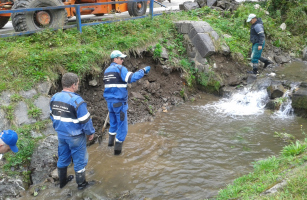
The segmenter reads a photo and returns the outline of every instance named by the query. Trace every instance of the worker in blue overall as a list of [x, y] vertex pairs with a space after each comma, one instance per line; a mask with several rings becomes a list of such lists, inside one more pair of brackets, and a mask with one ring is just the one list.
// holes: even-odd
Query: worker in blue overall
[[265, 45], [265, 36], [263, 23], [261, 18], [257, 18], [255, 14], [250, 14], [246, 22], [247, 22], [251, 23], [250, 36], [250, 40], [252, 44], [252, 49], [251, 60], [253, 67], [253, 71], [252, 71], [248, 73], [258, 74], [258, 66], [259, 60], [264, 63], [264, 68], [266, 68], [269, 64], [273, 64], [273, 62], [263, 57], [261, 57], [262, 52]]
[[18, 147], [16, 145], [18, 138], [18, 136], [16, 132], [12, 130], [2, 130], [4, 131], [0, 132], [0, 154], [3, 154], [9, 152], [10, 150], [15, 153], [19, 152], [18, 151]]
[[86, 145], [87, 140], [86, 135], [91, 141], [94, 137], [95, 129], [94, 129], [90, 115], [87, 109], [87, 105], [82, 98], [82, 97], [75, 93], [78, 91], [79, 85], [79, 79], [77, 75], [73, 73], [65, 73], [62, 78], [62, 84], [63, 90], [52, 96], [50, 103], [50, 117], [53, 123], [53, 126], [58, 135], [58, 160], [57, 165], [60, 184], [60, 188], [62, 188], [75, 177], [71, 176], [73, 175], [67, 176], [67, 168], [73, 159], [76, 181], [79, 190], [84, 189], [88, 184], [85, 178], [85, 167], [88, 162], [88, 155]]
[[[110, 119], [109, 138], [108, 146], [114, 146], [114, 155], [120, 155], [122, 150], [123, 143], [125, 140], [128, 130], [127, 112], [128, 108], [128, 97], [127, 84], [130, 83], [135, 82], [143, 77], [143, 76], [148, 74], [150, 70], [150, 66], [146, 66], [146, 67], [134, 73], [127, 70], [122, 64], [126, 55], [115, 49], [110, 55], [111, 59], [111, 63], [109, 67], [105, 70], [104, 74], [104, 78], [105, 88], [103, 95], [107, 103], [109, 114]], [[114, 144], [114, 139], [115, 140], [115, 147]]]

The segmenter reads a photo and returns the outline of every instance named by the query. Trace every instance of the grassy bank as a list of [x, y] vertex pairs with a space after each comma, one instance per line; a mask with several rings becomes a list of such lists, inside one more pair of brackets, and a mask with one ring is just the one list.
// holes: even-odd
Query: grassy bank
[[[307, 172], [307, 149], [306, 151], [307, 143], [307, 138], [303, 141], [295, 141], [283, 148], [279, 157], [272, 156], [264, 160], [261, 160], [254, 163], [254, 171], [246, 175], [236, 179], [233, 183], [229, 185], [224, 189], [220, 190], [217, 199], [265, 199], [269, 200], [284, 199], [307, 199], [307, 182], [306, 178]], [[284, 184], [278, 192], [270, 194], [265, 194], [265, 191], [280, 183]], [[276, 135], [283, 137], [282, 135], [287, 137], [290, 135], [286, 133], [280, 133]], [[305, 133], [301, 126], [301, 130], [304, 135]]]
[[[16, 100], [9, 105], [1, 108], [6, 112], [8, 120], [12, 122], [14, 118], [13, 114], [16, 103], [20, 98], [18, 91], [31, 89], [36, 83], [47, 80], [55, 83], [62, 73], [69, 71], [77, 73], [81, 77], [88, 75], [98, 75], [102, 70], [101, 66], [109, 60], [110, 53], [115, 49], [132, 54], [143, 50], [155, 48], [153, 57], [158, 58], [163, 47], [167, 49], [169, 54], [168, 66], [181, 67], [187, 74], [186, 78], [188, 85], [192, 87], [196, 82], [203, 85], [210, 83], [210, 78], [214, 74], [198, 74], [193, 65], [187, 58], [183, 36], [177, 33], [173, 22], [180, 20], [206, 21], [222, 36], [226, 34], [232, 37], [223, 38], [233, 53], [241, 53], [246, 60], [251, 46], [249, 39], [249, 25], [245, 22], [248, 14], [254, 13], [263, 19], [266, 29], [266, 34], [273, 44], [287, 50], [295, 53], [299, 56], [303, 47], [307, 45], [306, 32], [298, 35], [279, 29], [281, 19], [273, 18], [265, 13], [265, 8], [269, 9], [270, 4], [261, 4], [264, 9], [255, 10], [251, 2], [240, 6], [234, 13], [226, 12], [222, 13], [206, 7], [188, 12], [181, 12], [161, 15], [152, 20], [148, 18], [87, 27], [83, 27], [83, 33], [79, 34], [76, 29], [54, 31], [46, 30], [40, 33], [27, 36], [6, 38], [0, 40], [0, 93], [9, 90]], [[33, 149], [38, 140], [31, 137], [30, 130], [43, 130], [47, 122], [39, 120], [37, 123], [20, 127], [11, 126], [20, 134], [21, 139], [18, 145], [20, 152], [13, 156], [6, 154], [7, 163], [4, 168], [9, 172], [12, 166], [17, 169], [27, 165], [30, 160]], [[31, 108], [31, 102], [27, 102], [32, 111], [28, 115], [36, 115], [40, 112], [35, 107]], [[218, 88], [219, 84], [215, 81], [213, 87]]]

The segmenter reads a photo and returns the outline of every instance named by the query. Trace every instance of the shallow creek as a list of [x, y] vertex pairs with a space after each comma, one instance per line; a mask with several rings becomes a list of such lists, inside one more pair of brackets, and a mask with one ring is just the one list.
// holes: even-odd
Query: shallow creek
[[[261, 93], [252, 94], [251, 99], [256, 99], [253, 95], [260, 96], [259, 103], [248, 102], [243, 105], [234, 104], [229, 100], [224, 100], [214, 96], [203, 94], [195, 101], [178, 106], [166, 113], [159, 113], [153, 122], [139, 123], [134, 125], [130, 125], [128, 135], [124, 144], [122, 156], [113, 156], [113, 149], [107, 146], [107, 138], [104, 139], [101, 145], [95, 144], [88, 148], [89, 156], [89, 163], [87, 167], [87, 179], [98, 181], [95, 185], [88, 188], [82, 194], [76, 190], [75, 180], [67, 185], [63, 190], [56, 189], [44, 191], [38, 195], [37, 199], [83, 199], [86, 192], [97, 199], [113, 199], [130, 194], [129, 199], [187, 199], [192, 200], [210, 198], [217, 194], [219, 190], [229, 184], [236, 178], [252, 171], [254, 162], [274, 155], [278, 155], [285, 143], [280, 138], [274, 137], [274, 131], [293, 134], [298, 140], [303, 138], [300, 126], [307, 127], [307, 120], [293, 116], [285, 116], [281, 117], [268, 110], [263, 109], [261, 104]], [[68, 170], [73, 174], [73, 167]], [[69, 192], [73, 197], [68, 196]]]

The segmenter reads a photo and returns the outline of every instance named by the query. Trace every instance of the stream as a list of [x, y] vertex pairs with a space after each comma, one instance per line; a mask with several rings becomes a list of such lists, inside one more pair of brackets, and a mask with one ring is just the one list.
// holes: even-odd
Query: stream
[[[166, 113], [157, 113], [154, 121], [129, 125], [129, 131], [123, 147], [123, 153], [119, 156], [113, 156], [113, 148], [107, 147], [108, 137], [104, 138], [101, 145], [97, 144], [88, 147], [89, 161], [87, 168], [87, 180], [96, 180], [96, 184], [81, 192], [76, 190], [75, 179], [61, 190], [57, 188], [42, 191], [36, 199], [82, 199], [90, 194], [91, 199], [146, 199], [191, 200], [213, 198], [219, 190], [231, 183], [235, 179], [253, 170], [253, 162], [272, 156], [278, 156], [283, 147], [288, 144], [281, 139], [274, 136], [274, 132], [285, 132], [293, 135], [298, 139], [304, 138], [300, 126], [307, 127], [307, 120], [293, 115], [282, 116], [276, 112], [264, 109], [266, 96], [264, 91], [237, 95], [229, 99], [223, 99], [207, 94], [201, 94], [196, 101], [187, 103], [173, 108]], [[69, 172], [74, 173], [73, 168], [69, 167]], [[34, 199], [29, 196], [25, 199]]]

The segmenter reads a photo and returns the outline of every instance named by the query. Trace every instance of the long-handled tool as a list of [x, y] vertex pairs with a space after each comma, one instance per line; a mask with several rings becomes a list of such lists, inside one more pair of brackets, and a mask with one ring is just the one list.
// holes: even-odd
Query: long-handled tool
[[108, 113], [104, 123], [102, 130], [101, 135], [98, 139], [99, 145], [101, 144], [102, 140], [103, 133], [106, 127], [107, 123], [109, 119], [109, 111]]

